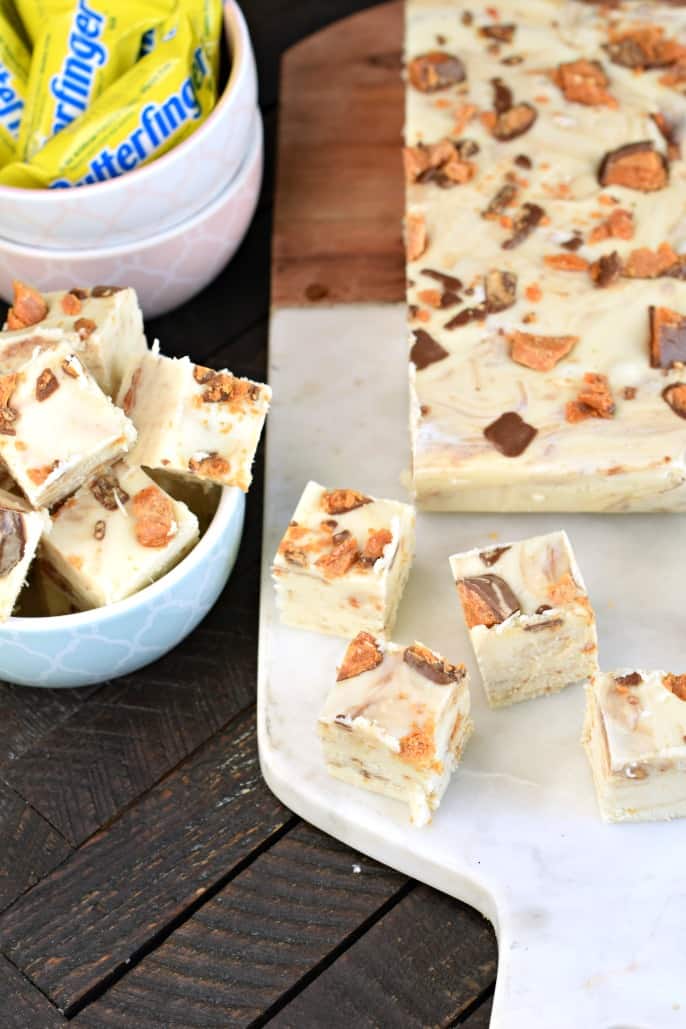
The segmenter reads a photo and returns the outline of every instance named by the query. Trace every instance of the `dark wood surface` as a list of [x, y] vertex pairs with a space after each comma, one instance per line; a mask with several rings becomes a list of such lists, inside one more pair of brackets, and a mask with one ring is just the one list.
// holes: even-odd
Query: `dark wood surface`
[[[380, 866], [299, 821], [271, 795], [259, 775], [254, 722], [262, 480], [260, 461], [248, 501], [245, 535], [235, 571], [215, 610], [179, 649], [136, 675], [80, 691], [33, 690], [0, 685], [0, 1026], [5, 1029], [50, 1029], [71, 1024], [90, 1029], [184, 1029], [273, 1025], [293, 1027], [487, 1027], [496, 968], [496, 946], [491, 926], [466, 906]], [[280, 55], [286, 48], [325, 25], [368, 5], [354, 0], [245, 0], [243, 5], [256, 47], [267, 136], [267, 168], [259, 210], [243, 245], [229, 268], [201, 295], [181, 309], [147, 326], [169, 354], [191, 353], [197, 361], [259, 378], [265, 374], [268, 328], [270, 244]]]

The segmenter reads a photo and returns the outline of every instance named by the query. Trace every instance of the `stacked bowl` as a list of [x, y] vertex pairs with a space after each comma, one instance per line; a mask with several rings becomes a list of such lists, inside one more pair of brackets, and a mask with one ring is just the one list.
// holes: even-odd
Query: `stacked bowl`
[[66, 284], [118, 283], [135, 287], [146, 318], [159, 315], [183, 303], [206, 286], [228, 262], [241, 243], [255, 210], [262, 178], [263, 152], [262, 124], [257, 104], [257, 78], [253, 51], [243, 15], [234, 0], [227, 0], [224, 11], [226, 41], [231, 63], [229, 78], [214, 110], [195, 133], [152, 163], [106, 182], [71, 189], [33, 190], [0, 186], [0, 296], [9, 303], [14, 279], [26, 281], [45, 291], [64, 288]]

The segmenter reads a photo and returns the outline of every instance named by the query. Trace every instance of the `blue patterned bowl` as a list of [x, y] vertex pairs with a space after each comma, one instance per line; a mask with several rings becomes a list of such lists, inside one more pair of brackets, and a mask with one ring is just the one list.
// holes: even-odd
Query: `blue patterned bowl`
[[21, 685], [44, 687], [75, 687], [89, 685], [130, 673], [156, 660], [175, 646], [193, 630], [215, 603], [228, 579], [235, 561], [242, 533], [245, 505], [244, 496], [237, 488], [224, 488], [217, 510], [206, 532], [196, 547], [170, 572], [132, 597], [109, 606], [80, 613], [55, 617], [11, 618], [0, 626], [0, 680]]

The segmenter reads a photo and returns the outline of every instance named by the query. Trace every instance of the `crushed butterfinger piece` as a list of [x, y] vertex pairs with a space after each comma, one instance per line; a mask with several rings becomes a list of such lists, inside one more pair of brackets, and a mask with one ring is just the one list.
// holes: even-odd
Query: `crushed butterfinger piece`
[[510, 345], [510, 355], [513, 361], [524, 366], [537, 371], [551, 371], [559, 361], [569, 353], [579, 341], [579, 337], [574, 335], [558, 336], [551, 336], [537, 335], [519, 331], [513, 331], [506, 336]]
[[176, 533], [177, 527], [174, 516], [174, 509], [171, 499], [156, 486], [152, 485], [141, 490], [134, 495], [132, 502], [134, 516], [136, 521], [135, 528], [136, 539], [143, 547], [158, 548], [165, 547]]
[[27, 327], [41, 322], [48, 315], [48, 305], [40, 292], [18, 280], [14, 280], [13, 285], [14, 295], [12, 307], [8, 310], [7, 323], [8, 329], [18, 329]]
[[585, 373], [582, 386], [575, 400], [568, 403], [565, 410], [565, 417], [568, 422], [573, 423], [590, 418], [612, 418], [615, 412], [615, 404], [607, 376], [596, 373]]

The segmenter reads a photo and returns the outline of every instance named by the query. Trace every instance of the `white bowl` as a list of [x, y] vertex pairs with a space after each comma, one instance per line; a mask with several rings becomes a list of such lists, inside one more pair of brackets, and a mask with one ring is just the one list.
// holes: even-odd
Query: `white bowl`
[[29, 283], [44, 291], [63, 289], [65, 283], [89, 286], [100, 284], [124, 284], [135, 288], [145, 316], [150, 319], [182, 304], [208, 285], [228, 262], [242, 241], [255, 211], [261, 183], [263, 160], [263, 137], [261, 116], [255, 111], [249, 150], [239, 173], [217, 198], [192, 217], [172, 228], [139, 241], [118, 246], [95, 249], [58, 251], [46, 248], [30, 247], [0, 239], [0, 296], [10, 304], [13, 291], [12, 282], [15, 278]]
[[0, 626], [0, 680], [21, 685], [49, 687], [74, 687], [88, 685], [130, 673], [156, 660], [175, 646], [196, 627], [218, 598], [233, 568], [242, 533], [245, 503], [243, 494], [236, 487], [223, 489], [216, 513], [200, 542], [177, 566], [159, 580], [131, 597], [112, 605], [80, 613], [55, 617], [11, 618]]
[[242, 163], [249, 145], [257, 99], [257, 79], [254, 56], [245, 20], [234, 0], [227, 0], [224, 10], [226, 38], [232, 61], [228, 83], [213, 112], [188, 139], [152, 163], [104, 183], [70, 189], [50, 190], [31, 190], [0, 186], [0, 237], [25, 245], [63, 249], [85, 246], [89, 248], [127, 243], [170, 228], [189, 217], [220, 193], [235, 175]]

